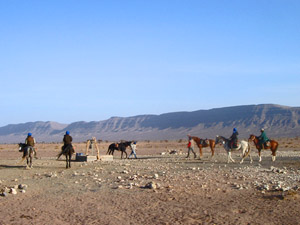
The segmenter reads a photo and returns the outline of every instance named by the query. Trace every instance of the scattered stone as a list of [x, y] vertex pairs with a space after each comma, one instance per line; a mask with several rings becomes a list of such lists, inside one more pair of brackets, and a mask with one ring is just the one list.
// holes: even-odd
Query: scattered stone
[[15, 188], [11, 188], [10, 191], [10, 193], [14, 195], [18, 193], [17, 192]]
[[8, 193], [7, 195], [7, 192], [2, 192], [0, 195], [3, 197], [7, 197]]
[[171, 150], [170, 149], [169, 154], [172, 154], [177, 155], [178, 154], [177, 150]]
[[156, 189], [157, 187], [155, 182], [152, 181], [148, 183], [144, 186], [144, 188], [151, 189]]
[[18, 189], [22, 189], [26, 190], [28, 187], [28, 185], [24, 184], [19, 184], [18, 187]]

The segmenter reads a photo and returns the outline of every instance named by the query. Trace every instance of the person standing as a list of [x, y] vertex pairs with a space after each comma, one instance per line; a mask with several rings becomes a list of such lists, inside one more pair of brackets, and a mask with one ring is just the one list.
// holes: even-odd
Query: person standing
[[186, 158], [189, 158], [190, 152], [191, 150], [193, 152], [194, 156], [195, 159], [196, 157], [196, 152], [195, 154], [194, 149], [195, 143], [193, 139], [189, 134], [188, 137], [188, 142], [189, 140], [188, 144], [187, 148], [188, 146], [188, 154]]
[[134, 155], [135, 157], [135, 159], [137, 159], [136, 152], [136, 142], [133, 142], [130, 144], [131, 152], [128, 158], [130, 158], [131, 155]]

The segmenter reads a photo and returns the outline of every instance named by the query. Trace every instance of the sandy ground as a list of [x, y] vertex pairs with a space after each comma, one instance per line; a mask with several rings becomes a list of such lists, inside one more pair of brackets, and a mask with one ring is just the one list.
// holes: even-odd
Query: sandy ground
[[[34, 169], [25, 170], [25, 162], [19, 164], [21, 156], [16, 145], [0, 145], [0, 187], [7, 195], [0, 197], [0, 224], [300, 224], [300, 148], [298, 138], [286, 138], [279, 141], [280, 145], [276, 161], [272, 163], [270, 151], [263, 152], [262, 163], [258, 162], [257, 151], [252, 146], [252, 154], [254, 161], [251, 165], [248, 159], [243, 164], [239, 164], [240, 152], [232, 153], [236, 163], [227, 164], [227, 157], [224, 149], [218, 147], [214, 158], [210, 159], [210, 151], [206, 148], [202, 159], [186, 159], [186, 141], [173, 141], [139, 142], [137, 147], [138, 159], [120, 159], [120, 153], [116, 152], [113, 162], [72, 162], [72, 169], [65, 169], [65, 161], [61, 160], [57, 161], [55, 157], [59, 152], [61, 144], [38, 144], [38, 159], [34, 161]], [[85, 152], [85, 143], [75, 143], [76, 152]], [[100, 155], [105, 154], [109, 143], [100, 143]], [[183, 154], [168, 154], [172, 150], [182, 150]], [[10, 188], [15, 188], [17, 194], [9, 194]], [[25, 184], [25, 189], [17, 189], [19, 184]]]

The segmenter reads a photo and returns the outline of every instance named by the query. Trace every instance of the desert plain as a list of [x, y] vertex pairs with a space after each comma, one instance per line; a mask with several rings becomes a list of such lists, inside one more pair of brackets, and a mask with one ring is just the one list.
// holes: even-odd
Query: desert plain
[[[191, 156], [187, 160], [187, 140], [138, 141], [137, 146], [137, 153], [138, 159], [120, 159], [120, 152], [115, 152], [113, 161], [77, 162], [73, 160], [70, 169], [65, 169], [64, 155], [57, 161], [56, 156], [60, 151], [61, 143], [37, 143], [38, 159], [33, 159], [33, 169], [25, 169], [25, 162], [20, 163], [22, 153], [18, 152], [18, 144], [0, 144], [0, 224], [180, 224], [300, 224], [300, 147], [299, 138], [278, 138], [279, 145], [276, 161], [271, 162], [271, 153], [268, 149], [262, 152], [262, 161], [258, 163], [258, 155], [254, 145], [251, 145], [251, 154], [254, 161], [252, 165], [247, 158], [243, 164], [239, 163], [241, 156], [241, 152], [233, 152], [234, 163], [227, 163], [227, 155], [222, 146], [217, 146], [215, 150], [215, 156], [211, 158], [210, 148], [204, 148], [202, 159], [199, 159], [199, 151], [196, 147], [197, 159]], [[108, 145], [112, 142], [104, 141], [99, 143], [100, 155], [105, 155]], [[85, 153], [86, 143], [73, 143], [77, 153]], [[131, 149], [126, 149], [129, 154]]]

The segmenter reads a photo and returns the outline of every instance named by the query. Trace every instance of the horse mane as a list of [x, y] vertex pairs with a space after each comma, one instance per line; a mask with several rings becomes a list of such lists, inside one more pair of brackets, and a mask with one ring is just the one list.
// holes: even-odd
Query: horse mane
[[230, 140], [229, 139], [224, 137], [225, 136], [219, 136], [220, 138], [226, 141]]
[[124, 141], [126, 142], [121, 142], [118, 144], [123, 145], [126, 147], [130, 146], [132, 142], [130, 141]]
[[195, 136], [191, 136], [192, 139], [198, 144], [200, 144], [201, 140], [200, 138]]

